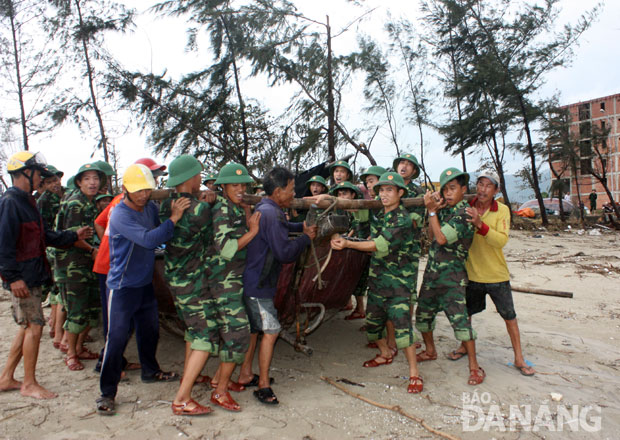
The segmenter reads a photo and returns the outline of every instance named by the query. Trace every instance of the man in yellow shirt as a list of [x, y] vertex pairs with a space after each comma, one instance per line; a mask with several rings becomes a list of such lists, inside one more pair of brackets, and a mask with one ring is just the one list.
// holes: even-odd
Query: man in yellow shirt
[[[466, 209], [471, 219], [469, 220], [477, 230], [470, 248], [466, 265], [469, 281], [466, 293], [466, 301], [469, 317], [484, 310], [486, 306], [486, 293], [490, 296], [495, 305], [498, 312], [505, 321], [507, 330], [513, 347], [515, 359], [513, 364], [524, 376], [531, 376], [536, 373], [524, 360], [521, 348], [520, 335], [510, 287], [510, 276], [502, 249], [508, 241], [510, 225], [510, 212], [507, 206], [495, 200], [495, 196], [499, 190], [499, 177], [494, 171], [485, 171], [478, 178], [476, 187], [477, 197], [470, 202], [470, 207]], [[448, 359], [457, 360], [466, 355], [466, 349], [462, 346], [448, 354]]]

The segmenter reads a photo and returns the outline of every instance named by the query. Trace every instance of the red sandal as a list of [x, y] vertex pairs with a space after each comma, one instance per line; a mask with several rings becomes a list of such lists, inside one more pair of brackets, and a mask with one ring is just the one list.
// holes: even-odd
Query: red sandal
[[348, 315], [343, 319], [348, 320], [364, 319], [367, 316], [363, 313], [361, 313], [357, 311], [353, 311], [352, 313]]
[[437, 352], [433, 355], [429, 355], [427, 351], [423, 351], [417, 354], [416, 355], [416, 360], [417, 362], [432, 361], [437, 359]]
[[[391, 364], [393, 361], [393, 357], [386, 358], [379, 354], [374, 359], [364, 362], [363, 367], [370, 368], [372, 368]], [[377, 362], [377, 359], [382, 359], [386, 361], [384, 362]]]
[[411, 376], [409, 379], [409, 384], [407, 389], [408, 393], [412, 393], [416, 394], [422, 392], [423, 390], [423, 380], [421, 377], [417, 376]]
[[[227, 388], [227, 390], [235, 392], [240, 392], [245, 390], [245, 386], [242, 384], [229, 380]], [[218, 385], [218, 383], [212, 381], [211, 380], [210, 385], [212, 389], [216, 389]]]
[[84, 360], [91, 360], [98, 359], [100, 354], [92, 352], [87, 348], [83, 346], [81, 351], [77, 355], [79, 359]]
[[474, 370], [470, 370], [470, 375], [468, 380], [468, 384], [473, 386], [481, 384], [486, 376], [486, 374], [483, 369], [480, 367], [479, 368]]
[[64, 361], [66, 365], [70, 371], [79, 371], [84, 369], [84, 366], [80, 361], [77, 355], [72, 355], [74, 356], [69, 356], [65, 357]]
[[[179, 404], [172, 403], [171, 408], [174, 415], [191, 416], [196, 416], [209, 414], [214, 411], [210, 407], [202, 405], [190, 398], [187, 402]], [[192, 408], [188, 408], [188, 405], [193, 403], [195, 406]]]
[[228, 391], [223, 394], [219, 394], [214, 391], [211, 395], [211, 402], [227, 410], [236, 412], [241, 411], [241, 407], [232, 397]]

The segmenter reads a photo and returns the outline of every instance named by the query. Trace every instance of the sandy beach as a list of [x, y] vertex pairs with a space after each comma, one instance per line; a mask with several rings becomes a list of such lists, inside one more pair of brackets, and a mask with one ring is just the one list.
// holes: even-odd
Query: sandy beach
[[[376, 351], [366, 348], [365, 334], [359, 331], [362, 321], [344, 321], [345, 311], [332, 317], [307, 339], [315, 352], [310, 358], [279, 340], [273, 362], [274, 389], [281, 403], [275, 407], [259, 404], [250, 390], [234, 394], [244, 411], [232, 414], [219, 408], [204, 418], [175, 417], [169, 408], [178, 384], [142, 384], [139, 372], [128, 372], [129, 380], [121, 383], [117, 399], [117, 415], [103, 418], [95, 413], [94, 399], [98, 396], [98, 375], [92, 371], [95, 361], [85, 361], [85, 370], [73, 373], [64, 366], [62, 353], [54, 349], [45, 327], [38, 364], [38, 380], [46, 387], [60, 394], [55, 400], [41, 401], [22, 397], [17, 391], [0, 393], [0, 437], [10, 439], [186, 439], [393, 439], [440, 438], [413, 420], [350, 396], [320, 378], [327, 376], [354, 393], [384, 405], [397, 406], [435, 429], [462, 439], [506, 438], [587, 439], [620, 439], [620, 234], [602, 231], [595, 234], [573, 230], [567, 232], [513, 231], [505, 251], [514, 285], [574, 292], [573, 299], [514, 292], [514, 299], [521, 332], [524, 355], [538, 372], [534, 377], [525, 377], [508, 365], [514, 358], [504, 323], [489, 300], [486, 311], [474, 317], [479, 362], [488, 375], [484, 383], [477, 387], [467, 386], [467, 360], [449, 361], [444, 355], [458, 345], [444, 315], [438, 317], [436, 339], [440, 356], [436, 361], [419, 364], [426, 385], [421, 395], [406, 394], [406, 360], [401, 352], [390, 366], [371, 369], [362, 368], [363, 361], [373, 358]], [[183, 341], [162, 329], [158, 354], [162, 368], [182, 372]], [[16, 329], [11, 314], [7, 291], [0, 294], [0, 359], [3, 365]], [[198, 401], [207, 405], [211, 391], [204, 385], [196, 385], [194, 393]], [[95, 330], [90, 348], [97, 351], [102, 345], [101, 330]], [[138, 360], [133, 340], [125, 353], [131, 362]], [[218, 359], [211, 359], [205, 371], [211, 376], [217, 367]], [[525, 420], [510, 420], [511, 413], [521, 415]], [[17, 371], [18, 380], [24, 374], [20, 364]], [[421, 280], [425, 259], [419, 273]]]

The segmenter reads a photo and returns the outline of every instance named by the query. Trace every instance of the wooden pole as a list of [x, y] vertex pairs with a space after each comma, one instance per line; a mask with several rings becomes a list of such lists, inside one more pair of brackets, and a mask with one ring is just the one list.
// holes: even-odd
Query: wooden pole
[[[334, 208], [345, 209], [382, 209], [382, 204], [380, 200], [351, 200], [332, 198], [337, 201]], [[406, 198], [402, 199], [403, 206], [407, 208], [412, 207], [424, 206], [423, 196], [414, 198]], [[302, 199], [294, 199], [291, 205], [292, 209], [309, 209], [313, 202], [306, 198]], [[168, 189], [153, 190], [151, 197], [152, 200], [162, 200], [168, 198], [173, 191]], [[263, 197], [247, 194], [243, 196], [243, 202], [250, 205], [257, 205]], [[318, 204], [318, 208], [325, 209], [332, 205], [331, 200], [324, 200]], [[465, 195], [467, 202], [476, 196], [472, 194]]]
[[519, 286], [511, 285], [511, 290], [524, 293], [536, 294], [540, 295], [561, 297], [568, 298], [573, 298], [573, 293], [571, 292], [550, 290], [531, 287]]

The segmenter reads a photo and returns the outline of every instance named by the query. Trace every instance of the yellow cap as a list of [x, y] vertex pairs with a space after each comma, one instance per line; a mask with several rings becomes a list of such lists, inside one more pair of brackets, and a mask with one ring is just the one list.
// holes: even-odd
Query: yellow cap
[[156, 188], [156, 183], [149, 168], [141, 164], [131, 164], [126, 170], [123, 176], [123, 185], [129, 193], [132, 193], [147, 189], [151, 190]]

